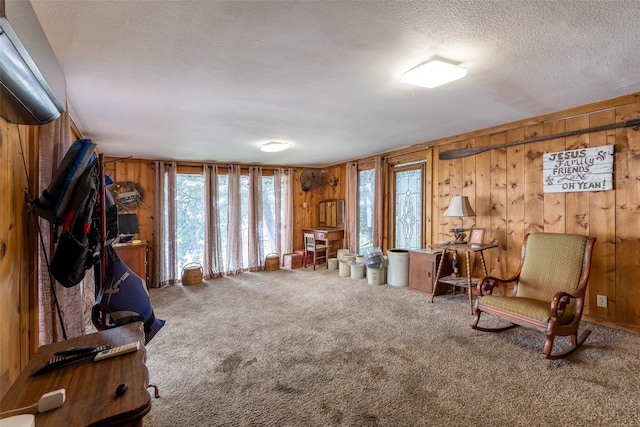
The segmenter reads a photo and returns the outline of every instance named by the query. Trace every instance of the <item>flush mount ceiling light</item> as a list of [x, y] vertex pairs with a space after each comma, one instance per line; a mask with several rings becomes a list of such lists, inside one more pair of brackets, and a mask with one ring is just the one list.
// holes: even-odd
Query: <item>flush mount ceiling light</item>
[[276, 141], [271, 141], [266, 143], [261, 146], [261, 151], [266, 152], [277, 152], [282, 151], [290, 147], [288, 142]]
[[466, 76], [467, 70], [449, 61], [438, 58], [439, 59], [433, 59], [417, 66], [403, 74], [401, 78], [402, 82], [410, 84], [429, 88], [433, 88], [461, 78]]

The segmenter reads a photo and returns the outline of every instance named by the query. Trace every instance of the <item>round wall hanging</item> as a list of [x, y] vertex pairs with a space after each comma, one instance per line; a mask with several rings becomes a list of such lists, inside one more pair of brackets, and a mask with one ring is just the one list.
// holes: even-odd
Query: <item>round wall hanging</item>
[[128, 211], [137, 209], [143, 204], [144, 190], [139, 184], [131, 181], [123, 181], [121, 182], [116, 182], [111, 189], [114, 196], [118, 211]]

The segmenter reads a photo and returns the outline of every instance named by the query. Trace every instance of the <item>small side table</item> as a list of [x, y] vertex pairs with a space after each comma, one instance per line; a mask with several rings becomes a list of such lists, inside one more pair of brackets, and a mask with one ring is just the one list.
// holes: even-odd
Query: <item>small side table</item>
[[473, 314], [473, 286], [479, 282], [480, 278], [475, 278], [471, 277], [470, 258], [470, 253], [478, 253], [481, 261], [484, 275], [488, 275], [483, 253], [484, 250], [497, 247], [496, 243], [477, 246], [473, 246], [468, 244], [452, 243], [450, 244], [434, 244], [429, 246], [433, 249], [441, 250], [442, 254], [442, 259], [445, 259], [445, 255], [447, 251], [464, 251], [466, 258], [466, 277], [457, 277], [447, 276], [441, 277], [442, 269], [442, 261], [439, 265], [434, 282], [434, 291], [431, 297], [431, 302], [433, 302], [435, 294], [437, 283], [443, 283], [452, 286], [467, 288], [468, 295], [471, 314]]
[[[147, 389], [149, 382], [149, 373], [145, 364], [146, 352], [144, 345], [143, 322], [136, 322], [111, 329], [39, 347], [35, 354], [18, 377], [0, 403], [1, 410], [8, 410], [27, 407], [38, 401], [42, 394], [62, 388], [66, 390], [66, 402], [57, 409], [37, 414], [35, 419], [37, 427], [75, 427], [96, 426], [141, 427], [143, 423], [142, 418], [151, 410], [151, 396]], [[138, 340], [141, 344], [139, 351], [96, 362], [85, 360], [36, 376], [31, 375], [53, 356], [55, 352], [74, 347], [89, 345], [110, 345], [114, 347], [130, 343]], [[128, 390], [121, 397], [116, 397], [115, 393], [117, 386], [124, 383], [128, 385]]]

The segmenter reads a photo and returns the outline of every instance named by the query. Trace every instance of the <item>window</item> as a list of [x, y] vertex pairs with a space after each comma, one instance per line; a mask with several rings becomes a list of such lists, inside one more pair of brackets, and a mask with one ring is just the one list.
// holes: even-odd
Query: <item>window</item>
[[374, 169], [358, 170], [358, 200], [357, 227], [358, 232], [357, 249], [357, 253], [365, 253], [366, 250], [373, 247], [374, 210], [375, 178], [375, 173]]
[[[177, 226], [176, 230], [177, 252], [176, 262], [178, 271], [182, 271], [183, 266], [192, 262], [203, 264], [204, 255], [205, 218], [204, 195], [204, 176], [200, 174], [177, 174]], [[276, 235], [281, 230], [276, 230], [274, 176], [263, 176], [263, 238], [261, 243], [265, 254], [278, 252], [275, 247]], [[234, 238], [240, 239], [242, 243], [243, 267], [248, 268], [248, 217], [249, 177], [243, 174], [240, 179], [241, 213], [241, 229], [233, 234]], [[226, 266], [227, 247], [228, 211], [228, 175], [220, 175], [218, 180], [220, 217], [222, 252], [223, 260]]]
[[179, 273], [185, 265], [193, 262], [202, 264], [204, 257], [204, 225], [205, 210], [204, 201], [204, 176], [201, 174], [177, 174], [176, 187], [176, 204], [177, 208], [176, 215], [177, 224], [176, 231], [177, 253], [176, 259], [177, 267]]
[[393, 211], [391, 217], [395, 221], [390, 225], [393, 231], [391, 240], [396, 248], [413, 249], [420, 249], [422, 246], [422, 225], [424, 182], [423, 183], [424, 169], [424, 162], [400, 165], [396, 165], [392, 170], [393, 200], [391, 207]]
[[276, 247], [276, 233], [280, 233], [280, 230], [276, 230], [276, 211], [275, 188], [275, 181], [273, 176], [262, 176], [263, 214], [263, 251], [265, 255], [272, 253], [277, 253], [280, 251]]

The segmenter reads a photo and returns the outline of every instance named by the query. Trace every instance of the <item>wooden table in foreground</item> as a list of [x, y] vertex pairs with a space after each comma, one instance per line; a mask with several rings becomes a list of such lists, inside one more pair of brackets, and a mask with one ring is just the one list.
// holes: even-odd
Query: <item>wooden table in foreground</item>
[[476, 246], [464, 243], [452, 243], [448, 244], [433, 244], [429, 247], [442, 251], [442, 258], [444, 261], [446, 251], [464, 251], [466, 256], [466, 267], [467, 277], [454, 277], [450, 276], [440, 277], [443, 263], [441, 262], [438, 269], [434, 283], [434, 291], [431, 297], [431, 302], [433, 302], [436, 287], [438, 282], [444, 283], [451, 286], [455, 286], [467, 288], [467, 290], [471, 314], [473, 314], [473, 286], [479, 282], [480, 278], [474, 278], [471, 276], [470, 257], [471, 252], [478, 253], [481, 261], [484, 275], [487, 276], [487, 270], [483, 254], [484, 250], [497, 247], [497, 244], [488, 244]]
[[[61, 407], [44, 413], [37, 413], [35, 419], [37, 427], [56, 426], [142, 426], [142, 418], [151, 410], [151, 397], [147, 389], [149, 378], [148, 370], [144, 362], [146, 358], [143, 327], [141, 321], [112, 329], [52, 344], [41, 346], [4, 397], [0, 405], [3, 411], [25, 407], [37, 402], [44, 393], [63, 388], [66, 392], [66, 401]], [[68, 348], [89, 345], [110, 345], [114, 347], [129, 343], [140, 340], [141, 346], [138, 351], [95, 362], [91, 358], [35, 376], [31, 375], [54, 356], [55, 352]], [[124, 383], [129, 389], [119, 398], [115, 393], [117, 386]]]

